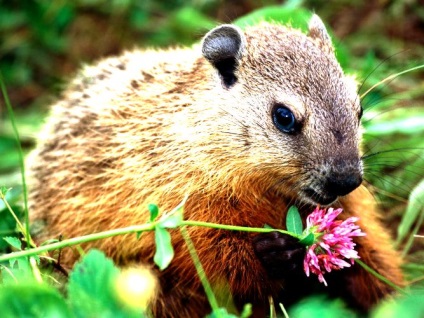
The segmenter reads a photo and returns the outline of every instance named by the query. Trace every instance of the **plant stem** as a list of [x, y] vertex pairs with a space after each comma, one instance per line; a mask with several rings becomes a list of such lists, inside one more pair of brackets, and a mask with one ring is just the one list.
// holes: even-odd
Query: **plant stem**
[[7, 209], [11, 214], [15, 221], [20, 231], [23, 233], [25, 232], [25, 229], [20, 221], [16, 215], [6, 199], [6, 197], [0, 191], [0, 198], [4, 203]]
[[362, 267], [368, 272], [375, 276], [377, 278], [385, 283], [397, 291], [402, 294], [406, 294], [406, 292], [401, 288], [393, 283], [373, 269], [359, 259], [356, 259], [355, 262], [359, 264]]
[[285, 318], [289, 318], [289, 316], [283, 304], [281, 303], [279, 303], [281, 309]]
[[183, 220], [181, 225], [192, 226], [196, 226], [212, 228], [218, 229], [238, 231], [247, 232], [263, 233], [267, 233], [277, 231], [281, 233], [289, 235], [300, 239], [302, 237], [297, 235], [293, 233], [285, 230], [268, 228], [263, 228], [247, 227], [231, 225], [224, 225], [216, 223], [212, 223], [199, 221]]
[[[154, 230], [157, 225], [164, 221], [160, 219], [158, 220], [147, 224], [137, 225], [100, 232], [68, 239], [34, 248], [13, 252], [8, 254], [0, 255], [0, 262], [3, 262], [12, 259], [40, 254], [46, 252], [93, 241], [120, 235], [150, 231]], [[218, 224], [199, 221], [183, 220], [179, 225], [181, 228], [182, 234], [184, 226], [197, 226], [217, 229], [239, 231], [247, 232], [264, 233], [276, 231], [299, 238], [299, 236], [293, 233], [284, 230], [268, 228], [255, 228], [239, 226]], [[385, 283], [401, 293], [405, 293], [403, 289], [400, 288], [360, 260], [356, 260], [357, 263], [367, 271]], [[215, 300], [210, 300], [213, 308], [215, 307], [216, 299]]]
[[8, 112], [12, 126], [15, 136], [16, 141], [18, 148], [19, 163], [20, 165], [22, 182], [24, 199], [25, 224], [25, 228], [24, 235], [26, 239], [27, 248], [31, 248], [30, 237], [29, 219], [28, 206], [28, 202], [27, 189], [25, 177], [25, 169], [24, 164], [23, 153], [19, 135], [13, 111], [7, 92], [3, 78], [0, 71], [0, 86], [3, 96]]
[[45, 252], [59, 249], [88, 242], [106, 238], [130, 233], [134, 233], [153, 230], [156, 224], [155, 222], [141, 225], [122, 228], [91, 234], [68, 239], [58, 242], [49, 244], [26, 250], [18, 251], [12, 253], [6, 254], [0, 256], [0, 262], [12, 259], [28, 256], [40, 254]]
[[[4, 203], [14, 219], [19, 229], [22, 233], [25, 233], [27, 231], [22, 224], [7, 201], [5, 196], [0, 191], [0, 198]], [[29, 239], [30, 239], [29, 243], [32, 248], [33, 246], [34, 248], [35, 244], [32, 240], [30, 236]], [[27, 237], [25, 234], [25, 238], [27, 239]], [[28, 244], [27, 242], [27, 246], [28, 248]]]
[[[63, 240], [61, 241], [26, 250], [13, 252], [14, 253], [5, 254], [0, 256], [0, 262], [21, 257], [35, 255], [54, 250], [62, 249], [63, 248], [110, 237], [127, 234], [154, 230], [156, 225], [163, 221], [160, 219], [157, 221], [141, 225], [137, 225], [100, 232]], [[265, 228], [253, 228], [229, 225], [225, 225], [196, 221], [189, 221], [183, 220], [179, 226], [196, 226], [228, 230], [251, 232], [259, 232], [264, 233], [276, 231], [293, 236], [298, 237], [294, 234], [284, 230]]]
[[189, 235], [185, 226], [181, 226], [180, 229], [182, 236], [184, 240], [187, 245], [189, 252], [195, 266], [198, 275], [201, 282], [203, 286], [210, 305], [213, 311], [217, 315], [219, 315], [219, 308], [218, 303], [214, 294], [211, 286], [207, 278], [202, 265], [199, 258], [193, 243]]

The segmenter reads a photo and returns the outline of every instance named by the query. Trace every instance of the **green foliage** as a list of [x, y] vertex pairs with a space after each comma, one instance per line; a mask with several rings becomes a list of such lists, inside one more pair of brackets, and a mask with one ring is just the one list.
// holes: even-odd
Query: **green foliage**
[[424, 194], [424, 178], [410, 194], [409, 203], [406, 212], [402, 217], [401, 223], [398, 227], [397, 231], [398, 235], [397, 240], [397, 245], [410, 233], [412, 225], [416, 222], [419, 216], [424, 213], [424, 200], [423, 202]]
[[1, 266], [1, 278], [2, 286], [11, 285], [18, 283], [29, 283], [36, 282], [30, 264], [30, 259], [26, 257], [21, 257], [23, 258], [18, 258], [10, 261], [8, 266]]
[[9, 169], [17, 167], [19, 164], [19, 154], [16, 150], [16, 143], [14, 139], [9, 136], [1, 136], [0, 134], [0, 156], [3, 160], [0, 160], [0, 172], [3, 171], [8, 171]]
[[315, 234], [306, 229], [304, 232], [303, 227], [302, 220], [298, 210], [296, 206], [291, 206], [288, 211], [287, 213], [286, 220], [286, 227], [288, 231], [294, 234], [298, 237], [301, 237], [299, 242], [304, 245], [309, 246], [313, 244], [315, 239]]
[[29, 223], [28, 204], [27, 195], [28, 195], [27, 191], [25, 171], [23, 153], [22, 146], [20, 141], [20, 137], [15, 118], [6, 88], [1, 72], [0, 73], [0, 86], [3, 97], [9, 117], [12, 126], [13, 132], [17, 146], [21, 176], [23, 193], [24, 209], [25, 231], [21, 226], [16, 215], [13, 211], [10, 206], [7, 206], [7, 200], [6, 202], [4, 194], [1, 194], [1, 198], [4, 202], [8, 208], [10, 212], [16, 220], [17, 224], [20, 225], [22, 233], [25, 237], [26, 241], [28, 245], [30, 244]]
[[311, 297], [304, 300], [290, 309], [289, 314], [290, 317], [303, 318], [319, 317], [322, 318], [337, 318], [342, 317], [346, 318], [355, 317], [357, 316], [353, 312], [346, 308], [343, 302], [339, 300], [329, 300], [322, 296], [314, 296], [316, 297]]
[[306, 246], [309, 246], [313, 244], [315, 240], [315, 235], [312, 233], [310, 233], [308, 234], [299, 241], [302, 244]]
[[111, 260], [107, 259], [102, 252], [96, 250], [92, 250], [83, 258], [81, 262], [76, 264], [70, 276], [67, 288], [69, 301], [76, 317], [88, 317], [92, 316], [105, 317], [125, 317], [120, 311], [121, 304], [117, 303], [113, 290], [113, 284], [116, 279], [119, 272]]
[[288, 24], [300, 29], [307, 33], [308, 27], [308, 22], [312, 14], [309, 10], [299, 7], [294, 7], [290, 5], [285, 5], [281, 6], [272, 6], [261, 8], [234, 21], [234, 23], [242, 28], [253, 25], [257, 24], [263, 21], [272, 22], [276, 22], [287, 25]]
[[[424, 178], [414, 189], [411, 193], [409, 199], [409, 203], [406, 212], [402, 217], [400, 225], [398, 227], [398, 236], [396, 242], [398, 246], [406, 236], [409, 235], [408, 242], [404, 248], [403, 255], [406, 255], [411, 247], [414, 240], [414, 236], [417, 234], [423, 223], [424, 219]], [[415, 222], [415, 226], [413, 230], [411, 230], [412, 226]]]
[[415, 109], [409, 109], [407, 113], [404, 111], [398, 111], [391, 115], [392, 119], [389, 121], [386, 119], [373, 118], [372, 122], [366, 124], [366, 133], [381, 136], [385, 136], [399, 133], [403, 134], [412, 135], [420, 135], [424, 134], [424, 115], [419, 108]]
[[204, 34], [210, 29], [216, 26], [216, 22], [199, 11], [192, 7], [183, 7], [174, 12], [170, 13], [169, 17], [165, 23], [161, 26], [149, 40], [151, 44], [164, 46], [178, 39], [179, 44], [190, 45], [195, 42], [196, 38], [193, 35], [200, 34]]
[[67, 285], [67, 299], [55, 287], [36, 280], [31, 267], [27, 258], [21, 259], [11, 266], [2, 268], [2, 284], [0, 288], [0, 308], [2, 308], [2, 317], [21, 318], [32, 317], [36, 318], [53, 317], [110, 317], [135, 318], [143, 315], [140, 309], [137, 310], [126, 305], [118, 293], [115, 284], [119, 271], [112, 261], [106, 258], [102, 252], [92, 249], [74, 268], [70, 275], [69, 281]]
[[205, 317], [208, 318], [247, 318], [251, 316], [252, 314], [252, 308], [250, 304], [246, 304], [248, 305], [245, 305], [242, 312], [239, 316], [229, 313], [228, 312], [226, 308], [220, 308], [216, 310], [215, 310], [210, 314]]
[[[86, 56], [72, 56], [79, 50], [74, 50], [73, 45], [74, 37], [80, 29], [90, 34], [89, 18], [101, 24], [105, 22], [117, 25], [108, 28], [105, 35], [111, 37], [111, 41], [121, 41], [120, 45], [129, 47], [131, 42], [125, 34], [129, 34], [133, 38], [140, 37], [145, 45], [167, 45], [179, 38], [179, 43], [192, 43], [196, 39], [196, 35], [210, 28], [215, 24], [214, 20], [204, 14], [216, 1], [200, 1], [189, 3], [182, 1], [153, 0], [139, 1], [135, 0], [115, 1], [95, 0], [59, 1], [41, 0], [39, 1], [23, 1], [18, 7], [14, 1], [5, 1], [0, 8], [0, 34], [2, 38], [0, 45], [0, 69], [3, 73], [7, 84], [12, 87], [22, 87], [30, 84], [32, 89], [38, 90], [43, 88], [38, 85], [47, 86], [56, 85], [57, 76], [65, 73], [70, 64], [64, 66], [61, 62], [65, 56], [72, 63], [72, 59], [77, 58], [83, 59], [91, 56], [91, 52], [86, 52]], [[81, 15], [89, 19], [84, 20]], [[82, 24], [87, 21], [87, 25]]]
[[[168, 267], [174, 256], [174, 252], [171, 240], [171, 236], [167, 229], [174, 228], [178, 227], [182, 223], [183, 219], [183, 208], [185, 200], [171, 212], [163, 217], [155, 226], [155, 237], [156, 251], [154, 257], [154, 261], [156, 265], [158, 265], [159, 269], [163, 270]], [[153, 205], [149, 205], [149, 209], [151, 213], [151, 219], [158, 213], [159, 209], [154, 207]]]
[[419, 252], [414, 253], [407, 263], [404, 263], [402, 267], [406, 279], [413, 282], [412, 286], [415, 291], [424, 290], [424, 264], [422, 261], [424, 258], [424, 251], [420, 250]]
[[3, 241], [4, 240], [10, 245], [16, 249], [21, 250], [22, 248], [22, 243], [18, 238], [14, 237], [10, 237], [6, 236], [7, 237], [3, 237]]
[[[22, 198], [22, 188], [18, 186], [18, 187], [13, 188], [6, 191], [2, 191], [5, 198], [5, 201], [0, 198], [0, 237], [9, 237], [8, 239], [10, 242], [14, 239], [20, 235], [16, 228], [17, 226], [16, 221], [6, 205], [6, 201], [19, 219], [23, 219], [24, 212], [21, 206], [20, 201]], [[6, 251], [9, 246], [9, 242], [5, 240], [0, 240], [0, 252]]]
[[150, 213], [150, 220], [151, 222], [155, 221], [158, 216], [159, 213], [159, 209], [157, 205], [155, 204], [149, 204], [148, 207], [148, 209]]
[[[23, 1], [20, 6], [16, 7], [12, 1], [3, 3], [0, 9], [0, 34], [4, 35], [2, 43], [0, 46], [0, 68], [4, 74], [6, 81], [9, 85], [23, 85], [28, 83], [33, 77], [38, 70], [45, 70], [46, 66], [50, 64], [49, 55], [64, 52], [67, 46], [67, 40], [63, 33], [74, 17], [75, 13], [74, 7], [71, 3], [67, 3], [63, 1], [58, 2], [44, 1]], [[33, 65], [33, 68], [28, 68], [28, 64]], [[24, 27], [27, 32], [21, 32]]]
[[29, 283], [23, 281], [19, 284], [11, 285], [7, 285], [0, 286], [0, 306], [2, 310], [1, 316], [5, 318], [25, 318], [29, 317], [34, 318], [68, 318], [75, 317], [70, 311], [65, 301], [60, 293], [54, 288], [48, 285], [35, 282]]
[[397, 301], [389, 300], [383, 303], [375, 309], [371, 315], [371, 318], [392, 318], [401, 317], [416, 318], [420, 318], [424, 316], [424, 290], [413, 290], [410, 294], [397, 299], [395, 300]]
[[155, 233], [156, 252], [154, 256], [154, 261], [157, 266], [162, 270], [168, 267], [174, 256], [174, 251], [171, 242], [171, 237], [169, 232], [164, 228], [160, 227], [156, 227]]
[[301, 235], [303, 231], [303, 227], [302, 220], [300, 216], [299, 212], [296, 206], [291, 206], [288, 211], [287, 213], [286, 222], [286, 227], [288, 231], [293, 233], [297, 235]]

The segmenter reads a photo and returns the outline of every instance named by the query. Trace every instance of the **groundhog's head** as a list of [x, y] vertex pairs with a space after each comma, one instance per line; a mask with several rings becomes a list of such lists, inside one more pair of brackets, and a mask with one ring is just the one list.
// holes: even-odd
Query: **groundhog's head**
[[302, 202], [327, 205], [356, 188], [362, 183], [362, 165], [359, 148], [360, 138], [360, 118], [362, 113], [355, 81], [345, 75], [336, 59], [331, 41], [323, 23], [317, 16], [313, 16], [309, 24], [309, 34], [304, 34], [299, 31], [281, 26], [263, 23], [257, 26], [248, 28], [244, 32], [232, 25], [222, 25], [209, 32], [204, 38], [202, 44], [202, 53], [216, 71], [217, 96], [226, 106], [225, 112], [229, 113], [228, 137], [240, 142], [240, 153], [239, 158], [243, 157], [247, 172], [263, 171], [265, 180], [269, 183], [269, 190], [279, 190]]

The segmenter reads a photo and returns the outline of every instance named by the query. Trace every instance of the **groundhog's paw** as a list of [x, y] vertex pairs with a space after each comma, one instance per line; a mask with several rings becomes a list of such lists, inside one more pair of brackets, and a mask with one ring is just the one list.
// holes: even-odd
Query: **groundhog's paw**
[[253, 247], [256, 255], [261, 262], [270, 277], [275, 278], [283, 278], [293, 274], [302, 270], [303, 261], [306, 249], [304, 245], [300, 244], [297, 238], [277, 232], [258, 234], [253, 241]]

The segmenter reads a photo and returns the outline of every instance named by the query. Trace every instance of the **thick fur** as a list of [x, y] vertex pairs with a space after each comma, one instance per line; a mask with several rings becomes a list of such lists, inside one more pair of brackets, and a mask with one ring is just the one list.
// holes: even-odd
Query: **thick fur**
[[[134, 51], [85, 67], [54, 106], [37, 148], [28, 159], [31, 183], [30, 199], [32, 223], [40, 229], [36, 234], [37, 242], [61, 236], [67, 238], [147, 222], [149, 218], [147, 203], [156, 202], [164, 212], [173, 209], [188, 195], [184, 218], [192, 220], [256, 227], [270, 226], [284, 229], [286, 211], [291, 204], [298, 204], [304, 217], [314, 209], [314, 201], [301, 192], [305, 185], [319, 183], [319, 178], [338, 162], [359, 160], [360, 152], [359, 101], [352, 80], [344, 75], [335, 58], [329, 39], [313, 28], [308, 36], [297, 30], [276, 25], [262, 24], [245, 30], [246, 46], [240, 56], [235, 74], [238, 81], [231, 87], [225, 87], [215, 69], [202, 55], [199, 47], [161, 51]], [[190, 227], [189, 232], [209, 280], [216, 289], [226, 289], [232, 294], [236, 307], [248, 302], [253, 303], [256, 317], [265, 315], [269, 296], [278, 297], [283, 289], [290, 292], [291, 286], [288, 277], [271, 277], [253, 248], [255, 234]], [[161, 282], [160, 296], [151, 308], [156, 317], [201, 317], [211, 311], [181, 235], [175, 229], [171, 239], [177, 254], [168, 269], [157, 273]], [[343, 208], [342, 218], [358, 215], [360, 225], [367, 236], [357, 239], [359, 253], [363, 261], [396, 284], [403, 284], [400, 268], [400, 258], [392, 248], [387, 232], [380, 224], [372, 197], [363, 186], [332, 204]], [[355, 265], [336, 274], [341, 276], [332, 282], [330, 273], [328, 291], [341, 295], [350, 302], [367, 310], [392, 289]], [[133, 235], [115, 237], [83, 245], [84, 249], [99, 248], [121, 266], [135, 262], [152, 263], [154, 251], [153, 233], [144, 233], [139, 240]], [[302, 123], [302, 131], [295, 135], [284, 134], [276, 129], [271, 120], [271, 108], [276, 103], [286, 104]], [[71, 267], [79, 256], [72, 248], [62, 251], [62, 263]], [[312, 284], [317, 278], [311, 277], [305, 282]]]

